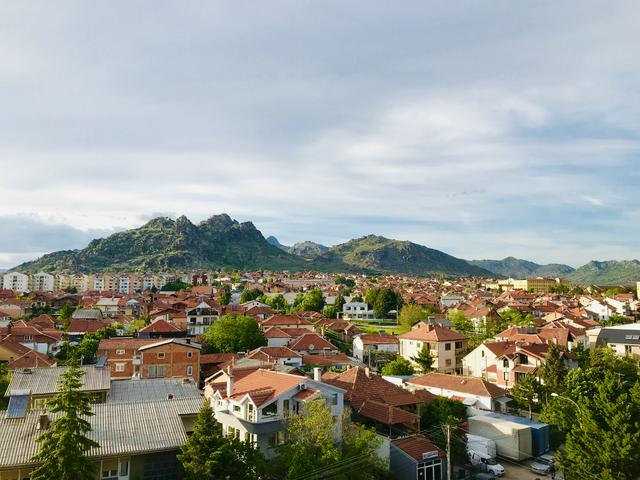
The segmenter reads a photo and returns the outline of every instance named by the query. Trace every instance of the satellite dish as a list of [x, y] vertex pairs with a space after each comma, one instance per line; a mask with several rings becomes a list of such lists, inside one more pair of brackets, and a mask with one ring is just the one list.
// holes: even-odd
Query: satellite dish
[[309, 346], [309, 350], [313, 350], [315, 349], [315, 345], [314, 344], [310, 344]]

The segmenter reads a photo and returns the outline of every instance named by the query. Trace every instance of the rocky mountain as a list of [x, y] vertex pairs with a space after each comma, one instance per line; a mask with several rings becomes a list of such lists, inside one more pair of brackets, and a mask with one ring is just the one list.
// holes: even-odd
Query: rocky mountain
[[472, 260], [467, 262], [471, 264], [487, 270], [497, 275], [509, 278], [526, 278], [530, 277], [565, 278], [575, 270], [575, 269], [567, 265], [559, 264], [554, 264], [540, 265], [533, 262], [512, 257], [507, 257], [501, 260]]
[[85, 249], [60, 251], [45, 255], [39, 259], [19, 265], [14, 269], [29, 272], [44, 270], [69, 270], [83, 272], [122, 271], [164, 271], [180, 269], [215, 269], [222, 268], [284, 270], [312, 270], [338, 272], [393, 273], [420, 275], [442, 274], [454, 276], [462, 275], [493, 276], [491, 272], [439, 251], [406, 241], [399, 241], [371, 235], [328, 248], [311, 242], [304, 242], [291, 248], [300, 255], [285, 252], [275, 237], [269, 243], [251, 222], [240, 223], [223, 214], [214, 216], [196, 225], [183, 216], [175, 220], [161, 217], [153, 219], [141, 227], [113, 234], [108, 237], [91, 241]]
[[278, 239], [274, 236], [270, 236], [266, 238], [266, 241], [270, 244], [287, 252], [289, 251], [290, 247], [284, 245], [280, 243]]
[[106, 238], [91, 241], [86, 248], [79, 250], [55, 252], [16, 267], [19, 271], [53, 270], [66, 269], [83, 272], [120, 271], [157, 271], [181, 269], [215, 269], [223, 267], [243, 269], [303, 270], [308, 268], [304, 259], [287, 253], [267, 242], [251, 222], [240, 223], [223, 214], [214, 216], [196, 225], [183, 216], [175, 220], [168, 218], [156, 218], [139, 228], [116, 233]]
[[310, 241], [306, 241], [304, 242], [299, 242], [288, 248], [288, 252], [292, 254], [304, 257], [313, 257], [325, 253], [329, 251], [329, 247]]
[[636, 260], [626, 260], [622, 261], [592, 261], [587, 264], [577, 269], [567, 277], [572, 282], [578, 284], [615, 285], [633, 285], [640, 280], [640, 261]]
[[433, 249], [407, 241], [394, 240], [379, 236], [369, 235], [331, 247], [328, 251], [314, 258], [315, 263], [323, 262], [328, 265], [340, 262], [353, 268], [369, 270], [374, 272], [393, 273], [416, 275], [428, 275], [442, 273], [450, 275], [493, 276], [491, 272], [469, 264], [465, 261], [437, 250]]

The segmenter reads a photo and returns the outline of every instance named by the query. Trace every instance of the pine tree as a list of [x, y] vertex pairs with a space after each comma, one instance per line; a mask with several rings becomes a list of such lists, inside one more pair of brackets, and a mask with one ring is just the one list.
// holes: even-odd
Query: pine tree
[[434, 359], [432, 355], [428, 344], [424, 343], [418, 354], [410, 359], [417, 363], [423, 373], [427, 373], [433, 370]]
[[545, 386], [545, 388], [551, 392], [557, 392], [561, 391], [567, 373], [567, 369], [563, 362], [561, 352], [556, 344], [552, 343], [549, 347], [544, 365], [542, 369], [541, 376]]
[[30, 473], [33, 480], [92, 480], [96, 478], [96, 465], [84, 455], [91, 449], [99, 447], [98, 443], [89, 438], [86, 434], [91, 431], [91, 426], [87, 418], [93, 415], [91, 408], [91, 394], [80, 390], [83, 384], [81, 379], [85, 374], [75, 359], [68, 362], [69, 368], [61, 375], [58, 385], [58, 393], [46, 404], [50, 412], [60, 414], [53, 420], [49, 429], [43, 431], [36, 440], [40, 448], [31, 461], [41, 464]]
[[526, 373], [523, 378], [517, 380], [511, 391], [513, 397], [519, 404], [527, 406], [529, 411], [529, 419], [532, 419], [532, 408], [534, 403], [539, 400], [539, 396], [541, 391], [541, 385], [535, 376], [531, 373]]
[[217, 423], [213, 415], [213, 411], [209, 403], [205, 401], [196, 419], [193, 432], [188, 438], [180, 453], [177, 457], [181, 463], [184, 471], [186, 480], [213, 479], [214, 473], [224, 459], [220, 455], [224, 439], [222, 435], [220, 424]]

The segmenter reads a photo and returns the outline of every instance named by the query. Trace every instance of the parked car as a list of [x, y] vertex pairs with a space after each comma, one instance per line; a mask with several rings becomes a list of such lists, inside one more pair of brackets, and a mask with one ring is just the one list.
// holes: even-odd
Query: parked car
[[549, 465], [555, 465], [555, 459], [553, 455], [549, 454], [544, 454], [539, 456], [534, 460], [538, 463], [541, 463]]
[[530, 470], [535, 473], [537, 474], [544, 475], [550, 474], [554, 468], [552, 465], [541, 463], [534, 461], [530, 466]]

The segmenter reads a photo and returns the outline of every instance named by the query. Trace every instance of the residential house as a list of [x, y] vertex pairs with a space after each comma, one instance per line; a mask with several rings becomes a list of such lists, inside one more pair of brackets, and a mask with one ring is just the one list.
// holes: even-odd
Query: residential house
[[287, 328], [301, 328], [306, 329], [313, 333], [314, 330], [313, 323], [296, 315], [282, 315], [278, 314], [272, 316], [261, 322], [261, 325], [263, 329], [274, 326], [282, 329]]
[[399, 353], [399, 340], [397, 336], [384, 334], [362, 334], [355, 337], [352, 344], [353, 348], [353, 356], [359, 360], [364, 362], [368, 362], [372, 351], [374, 355], [380, 352], [395, 354]]
[[106, 364], [111, 372], [112, 378], [123, 379], [140, 378], [144, 379], [167, 378], [192, 378], [198, 383], [200, 378], [200, 345], [193, 343], [188, 339], [179, 339], [175, 338], [159, 340], [155, 339], [125, 338], [114, 337], [100, 341], [97, 353], [98, 358], [106, 357]]
[[220, 313], [218, 309], [206, 302], [203, 301], [193, 308], [187, 309], [186, 313], [187, 321], [187, 333], [191, 336], [200, 335], [206, 332], [212, 324], [214, 322], [219, 319]]
[[418, 409], [420, 404], [427, 402], [435, 397], [431, 393], [424, 391], [411, 392], [386, 380], [380, 376], [372, 373], [368, 368], [353, 367], [341, 373], [327, 372], [322, 375], [322, 381], [345, 390], [345, 400], [351, 407], [352, 418], [356, 421], [374, 426], [379, 433], [392, 437], [419, 430], [420, 417]]
[[418, 355], [424, 345], [427, 345], [434, 360], [433, 364], [433, 368], [439, 372], [444, 373], [454, 373], [462, 371], [462, 359], [464, 350], [468, 342], [467, 337], [460, 333], [437, 325], [431, 325], [419, 324], [418, 326], [399, 336], [400, 345], [399, 354], [404, 358], [417, 365], [413, 358]]
[[483, 378], [489, 381], [496, 382], [497, 368], [497, 359], [504, 354], [515, 350], [515, 343], [507, 341], [485, 341], [473, 350], [463, 357], [462, 362], [463, 367], [462, 372], [463, 375], [479, 378]]
[[157, 318], [148, 325], [138, 331], [138, 338], [173, 338], [185, 336], [187, 332], [182, 330], [175, 325], [161, 318]]
[[610, 327], [602, 328], [596, 331], [595, 346], [607, 346], [613, 349], [618, 355], [623, 356], [628, 355], [632, 356], [638, 360], [640, 359], [640, 323], [629, 323], [631, 324], [619, 325]]
[[242, 376], [236, 377], [236, 372], [230, 368], [226, 372], [226, 382], [216, 382], [215, 374], [205, 388], [205, 397], [210, 401], [215, 413], [216, 420], [222, 424], [223, 433], [251, 443], [269, 458], [275, 455], [274, 447], [286, 441], [286, 419], [293, 415], [305, 414], [305, 405], [316, 399], [325, 401], [330, 408], [334, 421], [336, 439], [340, 436], [341, 421], [344, 405], [344, 390], [320, 381], [319, 368], [315, 375], [314, 379], [270, 370], [259, 369]]
[[55, 285], [55, 277], [52, 275], [44, 272], [40, 272], [33, 275], [31, 279], [32, 283], [31, 291], [48, 292], [53, 292]]
[[367, 303], [363, 302], [348, 302], [343, 305], [342, 314], [342, 320], [354, 320], [373, 319], [375, 318], [374, 311], [370, 309]]
[[246, 358], [259, 360], [263, 362], [281, 365], [287, 365], [296, 367], [300, 367], [302, 364], [302, 355], [286, 347], [268, 347], [263, 346], [255, 349], [246, 354]]
[[502, 410], [505, 404], [510, 400], [503, 389], [494, 384], [482, 379], [472, 377], [434, 373], [430, 373], [425, 375], [413, 377], [406, 381], [407, 388], [413, 391], [417, 389], [424, 389], [435, 395], [441, 396], [460, 401], [467, 406], [490, 411]]

